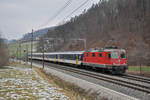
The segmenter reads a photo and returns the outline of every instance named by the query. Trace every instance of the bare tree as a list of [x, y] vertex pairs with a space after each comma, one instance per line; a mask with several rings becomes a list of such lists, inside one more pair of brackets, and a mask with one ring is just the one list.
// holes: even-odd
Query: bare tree
[[8, 51], [7, 47], [4, 43], [4, 41], [1, 37], [0, 40], [0, 67], [2, 67], [8, 64]]

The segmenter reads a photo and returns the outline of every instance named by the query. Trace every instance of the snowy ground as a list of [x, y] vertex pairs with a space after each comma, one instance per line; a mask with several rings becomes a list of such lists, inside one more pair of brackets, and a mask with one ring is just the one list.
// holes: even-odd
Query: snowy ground
[[62, 89], [54, 87], [53, 85], [48, 83], [47, 81], [43, 79], [33, 70], [32, 69], [19, 66], [20, 67], [10, 67], [6, 69], [0, 69], [0, 100], [8, 100], [12, 99], [17, 100], [36, 100], [69, 100], [69, 99], [64, 93], [60, 92]]

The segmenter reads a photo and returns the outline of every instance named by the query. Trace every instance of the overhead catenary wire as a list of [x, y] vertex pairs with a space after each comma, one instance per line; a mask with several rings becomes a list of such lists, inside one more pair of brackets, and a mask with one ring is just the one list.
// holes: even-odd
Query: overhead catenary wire
[[84, 2], [75, 9], [68, 15], [62, 20], [65, 20], [78, 10], [83, 6], [91, 0], [87, 0]]
[[54, 15], [55, 16], [50, 17], [46, 22], [46, 23], [43, 24], [38, 27], [39, 28], [40, 28], [45, 26], [54, 20], [62, 11], [70, 5], [73, 0], [68, 0], [64, 5], [64, 6], [59, 9]]

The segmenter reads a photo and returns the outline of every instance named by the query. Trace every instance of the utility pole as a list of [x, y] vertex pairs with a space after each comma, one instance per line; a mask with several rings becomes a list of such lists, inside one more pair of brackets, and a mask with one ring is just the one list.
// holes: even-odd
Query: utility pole
[[45, 57], [44, 50], [44, 43], [43, 45], [43, 70], [44, 68], [44, 64], [45, 66], [44, 61], [44, 55]]
[[23, 53], [24, 57], [23, 60], [25, 66], [26, 62], [26, 55], [25, 57], [26, 53], [26, 49], [23, 50], [24, 55]]
[[43, 55], [43, 61], [42, 59], [43, 68], [44, 70], [44, 64], [45, 66], [44, 61], [44, 55], [45, 57], [44, 50], [44, 39], [42, 38], [43, 43], [42, 47]]
[[21, 62], [21, 41], [19, 42], [20, 54], [20, 64]]
[[31, 69], [32, 67], [32, 58], [33, 54], [32, 56], [33, 50], [33, 30], [32, 28], [31, 39]]
[[19, 40], [18, 42], [18, 46], [17, 51], [17, 56], [18, 60], [17, 60], [19, 64], [20, 60], [19, 53], [20, 48], [19, 45]]
[[26, 43], [26, 65], [28, 61], [28, 45]]
[[18, 60], [18, 46], [17, 48], [17, 62]]

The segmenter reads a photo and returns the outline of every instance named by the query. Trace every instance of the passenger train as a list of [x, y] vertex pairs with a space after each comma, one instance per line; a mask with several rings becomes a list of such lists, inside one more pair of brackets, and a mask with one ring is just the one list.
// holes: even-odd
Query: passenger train
[[[97, 69], [101, 69], [102, 71], [106, 71], [110, 72], [114, 74], [121, 74], [125, 73], [125, 72], [128, 68], [127, 64], [126, 51], [123, 49], [119, 49], [116, 47], [109, 47], [105, 48], [97, 49], [93, 50], [81, 51], [63, 52], [58, 52], [44, 53], [44, 58], [43, 55], [43, 53], [33, 53], [32, 58], [34, 60], [43, 60], [43, 59], [43, 57], [46, 62], [47, 61], [66, 64], [76, 65], [80, 67], [89, 67]], [[28, 58], [31, 59], [31, 54], [30, 55], [29, 53]]]

